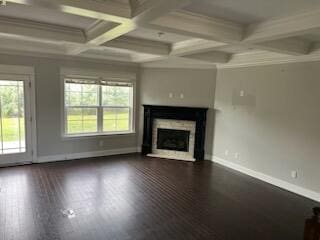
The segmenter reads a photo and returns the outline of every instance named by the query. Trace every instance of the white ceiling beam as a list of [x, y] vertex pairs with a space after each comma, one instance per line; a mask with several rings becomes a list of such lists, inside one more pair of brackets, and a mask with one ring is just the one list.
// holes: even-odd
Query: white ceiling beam
[[189, 40], [184, 41], [172, 44], [172, 49], [170, 55], [179, 56], [181, 56], [199, 53], [212, 50], [218, 47], [225, 46], [228, 44], [214, 41], [210, 41], [202, 39], [191, 39]]
[[86, 37], [87, 37], [87, 41], [90, 41], [100, 36], [104, 33], [116, 27], [117, 26], [119, 26], [119, 23], [110, 22], [102, 20], [97, 20], [92, 26], [85, 31]]
[[258, 43], [254, 44], [255, 48], [257, 48], [274, 52], [282, 53], [290, 55], [298, 55], [296, 56], [308, 54], [310, 50], [311, 46], [311, 42], [297, 38], [291, 37], [293, 38], [288, 38]]
[[213, 51], [209, 51], [211, 52], [193, 54], [184, 56], [184, 58], [194, 59], [211, 63], [226, 63], [230, 60], [231, 54], [223, 53], [225, 52]]
[[163, 54], [163, 56], [148, 54], [143, 54], [139, 55], [139, 56], [135, 58], [135, 62], [138, 63], [144, 63], [158, 61], [168, 59], [168, 57], [170, 57], [170, 55], [168, 56], [164, 56]]
[[7, 0], [7, 3], [13, 3], [40, 7], [53, 10], [64, 12], [70, 14], [97, 19], [99, 19], [119, 23], [123, 23], [131, 20], [131, 9], [129, 4], [124, 4], [120, 2], [116, 1], [110, 1], [106, 2], [102, 1], [74, 0], [45, 0], [47, 1], [39, 0]]
[[198, 45], [194, 39], [194, 50], [191, 41], [190, 46], [182, 47], [178, 45], [173, 47], [173, 54], [183, 55], [188, 53], [188, 51], [203, 52], [216, 49], [225, 44], [235, 44], [266, 50], [279, 53], [283, 53], [291, 55], [299, 55], [308, 53], [310, 46], [310, 42], [299, 39], [289, 38], [282, 40], [264, 41], [260, 45], [261, 41], [250, 41], [247, 39], [242, 42], [242, 33], [244, 29], [241, 25], [219, 19], [210, 18], [185, 11], [178, 12], [175, 12], [159, 18], [147, 25], [147, 27], [159, 30], [171, 32], [188, 36], [195, 38], [199, 38], [206, 39], [204, 41], [213, 40], [213, 42], [206, 42]]
[[60, 54], [64, 54], [65, 50], [63, 44], [58, 44], [54, 42], [49, 42], [39, 41], [36, 39], [27, 39], [19, 37], [14, 37], [1, 33], [0, 36], [0, 41], [1, 51], [15, 51], [36, 52], [41, 53]]
[[131, 9], [129, 4], [123, 4], [117, 1], [99, 1], [77, 0], [78, 1], [70, 0], [53, 0], [60, 5], [60, 9], [64, 12], [71, 14], [83, 16], [115, 22], [122, 23], [128, 21], [131, 17]]
[[[104, 20], [104, 22], [100, 22], [97, 26], [93, 26], [92, 29], [87, 30], [87, 44], [93, 44], [98, 45], [123, 35], [123, 32], [128, 32], [134, 29], [131, 18], [131, 9], [129, 4], [123, 4], [117, 1], [111, 1], [105, 2], [99, 1], [75, 0], [50, 0], [46, 1], [38, 0], [8, 0], [8, 2], [40, 7], [53, 10], [59, 11], [70, 14], [97, 19]], [[87, 50], [89, 46], [79, 46], [68, 49], [67, 53], [75, 55]]]
[[[311, 44], [310, 42], [301, 39], [295, 38], [290, 38], [286, 39], [282, 39], [255, 44], [243, 44], [241, 42], [235, 45], [251, 48], [266, 50], [273, 52], [282, 53], [290, 55], [299, 55], [308, 54], [310, 50]], [[192, 39], [173, 44], [172, 48], [171, 55], [178, 56], [183, 56], [191, 54], [200, 53], [206, 52], [214, 50], [219, 51], [224, 51], [223, 49], [224, 47], [233, 46], [233, 44], [228, 44], [220, 42], [210, 41], [202, 39]]]
[[[160, 1], [156, 0], [147, 0], [147, 7], [145, 7], [143, 11], [140, 11], [138, 15], [134, 16], [130, 21], [123, 22], [123, 23], [111, 29], [106, 31], [95, 38], [89, 40], [86, 44], [101, 45], [107, 42], [115, 39], [132, 31], [138, 27], [139, 25], [144, 24], [169, 12], [184, 6], [191, 2], [193, 0], [164, 0]], [[80, 48], [72, 53], [78, 54], [85, 50], [85, 48]]]
[[320, 28], [320, 9], [316, 9], [318, 10], [303, 13], [282, 18], [265, 21], [257, 24], [253, 24], [248, 27], [246, 36], [244, 41], [250, 43], [256, 43], [290, 37], [294, 36], [298, 36], [303, 34], [308, 33]]
[[265, 51], [258, 51], [238, 54], [234, 54], [230, 60], [227, 64], [217, 64], [218, 68], [224, 68], [243, 67], [275, 64], [292, 63], [297, 62], [301, 62], [320, 61], [320, 52], [315, 49], [312, 53], [305, 55], [296, 56], [292, 56], [288, 55]]
[[[101, 45], [105, 43], [113, 40], [135, 29], [136, 25], [132, 22], [127, 22], [129, 23], [123, 23], [114, 27], [110, 29], [108, 23], [105, 28], [104, 28], [97, 30], [103, 32], [99, 34], [98, 35], [97, 31], [92, 31], [91, 36], [96, 36], [91, 38], [89, 35], [87, 38], [88, 40], [85, 45], [70, 49], [67, 53], [71, 55], [76, 55], [81, 53], [93, 47]], [[105, 31], [102, 30], [104, 29]]]
[[[142, 4], [136, 5], [132, 12], [128, 3], [124, 9], [124, 4], [119, 1], [108, 0], [109, 2], [80, 0], [6, 0], [10, 2], [32, 5], [60, 11], [67, 13], [103, 20], [87, 30], [85, 36], [82, 31], [77, 29], [47, 24], [41, 24], [29, 21], [16, 22], [16, 20], [4, 24], [0, 18], [0, 30], [4, 33], [51, 40], [78, 43], [86, 43], [82, 45], [75, 45], [68, 49], [68, 54], [78, 54], [90, 48], [110, 42], [110, 47], [132, 51], [140, 51], [147, 54], [155, 54], [154, 58], [166, 56], [167, 48], [154, 43], [144, 46], [133, 39], [128, 40], [122, 36], [140, 26], [144, 26], [159, 30], [180, 34], [194, 38], [203, 38], [196, 40], [191, 40], [173, 45], [170, 54], [176, 56], [194, 55], [199, 58], [201, 52], [218, 51], [219, 47], [229, 44], [236, 44], [296, 56], [309, 54], [312, 43], [294, 37], [320, 29], [320, 10], [305, 13], [251, 25], [246, 29], [241, 24], [203, 16], [184, 11], [172, 12], [188, 3], [192, 0], [149, 0]], [[201, 57], [210, 61], [209, 55]], [[314, 48], [312, 53], [319, 50]], [[245, 30], [246, 34], [243, 39]]]
[[132, 31], [138, 27], [138, 25], [146, 23], [167, 13], [171, 11], [181, 7], [191, 2], [191, 0], [161, 0], [163, 1], [155, 0], [149, 0], [145, 2], [147, 2], [149, 6], [143, 10], [145, 11], [140, 12], [129, 21], [122, 24], [102, 34], [96, 38], [89, 41], [88, 43], [91, 44], [100, 45], [128, 33], [128, 32]]
[[221, 42], [229, 43], [233, 43], [241, 41], [243, 36], [243, 32], [244, 28], [239, 24], [232, 22], [214, 18], [207, 17], [184, 11], [177, 12], [172, 12], [167, 15], [160, 17], [149, 23], [143, 26], [163, 31], [189, 36], [195, 38], [199, 38]]
[[87, 44], [92, 44], [97, 46], [117, 38], [129, 32], [134, 30], [136, 27], [136, 25], [132, 22], [127, 22], [129, 23], [124, 23], [117, 26], [106, 31], [99, 35], [94, 38], [88, 40]]
[[169, 55], [170, 51], [170, 45], [168, 44], [162, 43], [160, 42], [143, 39], [136, 38], [132, 37], [123, 36], [108, 42], [102, 45], [105, 46], [120, 49], [134, 51], [141, 53], [159, 55], [165, 55], [165, 56]]
[[24, 36], [29, 37], [42, 39], [54, 41], [60, 41], [80, 43], [85, 43], [86, 39], [85, 34], [79, 29], [78, 29], [57, 25], [40, 23], [32, 21], [16, 19], [10, 18], [0, 17], [0, 32], [3, 33], [14, 35]]

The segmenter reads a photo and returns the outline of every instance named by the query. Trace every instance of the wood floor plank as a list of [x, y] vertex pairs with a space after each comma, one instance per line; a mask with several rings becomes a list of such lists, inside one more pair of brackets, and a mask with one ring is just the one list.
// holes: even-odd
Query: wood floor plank
[[[196, 239], [233, 240], [237, 239], [272, 240], [302, 240], [304, 220], [310, 216], [310, 211], [317, 203], [302, 197], [207, 161], [193, 163], [145, 157], [138, 154], [128, 154], [119, 156], [105, 157], [53, 163], [28, 165], [0, 169], [0, 240], [35, 240], [39, 239], [52, 240], [102, 240], [157, 239], [166, 240], [175, 239], [192, 240]], [[74, 214], [65, 215], [67, 209], [72, 210]]]

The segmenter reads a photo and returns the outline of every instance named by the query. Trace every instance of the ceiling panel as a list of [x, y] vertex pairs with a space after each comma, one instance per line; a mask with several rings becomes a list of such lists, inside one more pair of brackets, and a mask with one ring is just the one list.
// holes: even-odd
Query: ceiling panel
[[189, 5], [184, 9], [186, 10], [211, 17], [216, 17], [245, 24], [249, 24], [254, 22], [261, 21], [272, 18], [282, 17], [294, 14], [305, 11], [312, 10], [317, 7], [320, 7], [320, 0], [198, 0]]
[[143, 28], [139, 28], [139, 29], [133, 31], [127, 34], [129, 36], [141, 38], [151, 40], [167, 43], [175, 43], [187, 40], [191, 39], [188, 37], [176, 34], [171, 33], [167, 33], [161, 32], [161, 34], [159, 35], [160, 32], [155, 30], [147, 29]]
[[102, 59], [106, 59], [120, 61], [124, 61], [131, 62], [132, 60], [131, 52], [121, 51], [115, 49], [104, 47], [98, 47], [96, 48], [92, 48], [86, 51], [81, 53], [80, 56], [89, 56]]
[[6, 17], [17, 18], [35, 21], [45, 23], [54, 24], [83, 29], [85, 29], [92, 25], [95, 21], [94, 19], [68, 14], [57, 11], [52, 10], [39, 7], [8, 3], [6, 7], [0, 7], [0, 16]]
[[309, 33], [299, 37], [300, 38], [304, 40], [310, 41], [313, 42], [320, 42], [320, 30], [316, 30], [311, 33]]

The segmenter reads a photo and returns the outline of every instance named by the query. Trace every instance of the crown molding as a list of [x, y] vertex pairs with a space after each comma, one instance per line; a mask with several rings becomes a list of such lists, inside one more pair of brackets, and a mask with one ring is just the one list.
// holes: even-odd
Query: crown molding
[[297, 56], [292, 56], [273, 53], [260, 51], [259, 52], [249, 53], [237, 54], [233, 55], [232, 59], [226, 64], [217, 64], [217, 69], [235, 68], [246, 67], [258, 66], [269, 65], [284, 64], [304, 62], [309, 62], [320, 61], [320, 54], [319, 52], [312, 54]]
[[73, 61], [82, 62], [93, 63], [110, 65], [115, 66], [119, 66], [130, 67], [138, 69], [140, 66], [139, 64], [131, 62], [118, 61], [103, 59], [99, 59], [88, 56], [71, 56], [59, 54], [46, 53], [34, 52], [30, 51], [30, 52], [23, 51], [7, 50], [0, 50], [0, 54], [21, 57], [28, 57], [43, 58], [57, 60], [68, 61], [75, 62]]

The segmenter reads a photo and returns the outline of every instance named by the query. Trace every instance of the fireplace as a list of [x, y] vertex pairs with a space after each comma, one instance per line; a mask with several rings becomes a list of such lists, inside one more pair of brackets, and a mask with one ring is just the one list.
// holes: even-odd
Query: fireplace
[[206, 128], [206, 116], [207, 108], [201, 108], [177, 107], [146, 105], [144, 105], [144, 129], [142, 149], [142, 154], [150, 156], [190, 161], [203, 160], [204, 158], [205, 130]]
[[168, 150], [186, 152], [190, 151], [189, 150], [189, 143], [190, 131], [182, 130], [168, 129], [158, 128], [157, 131], [157, 149]]

